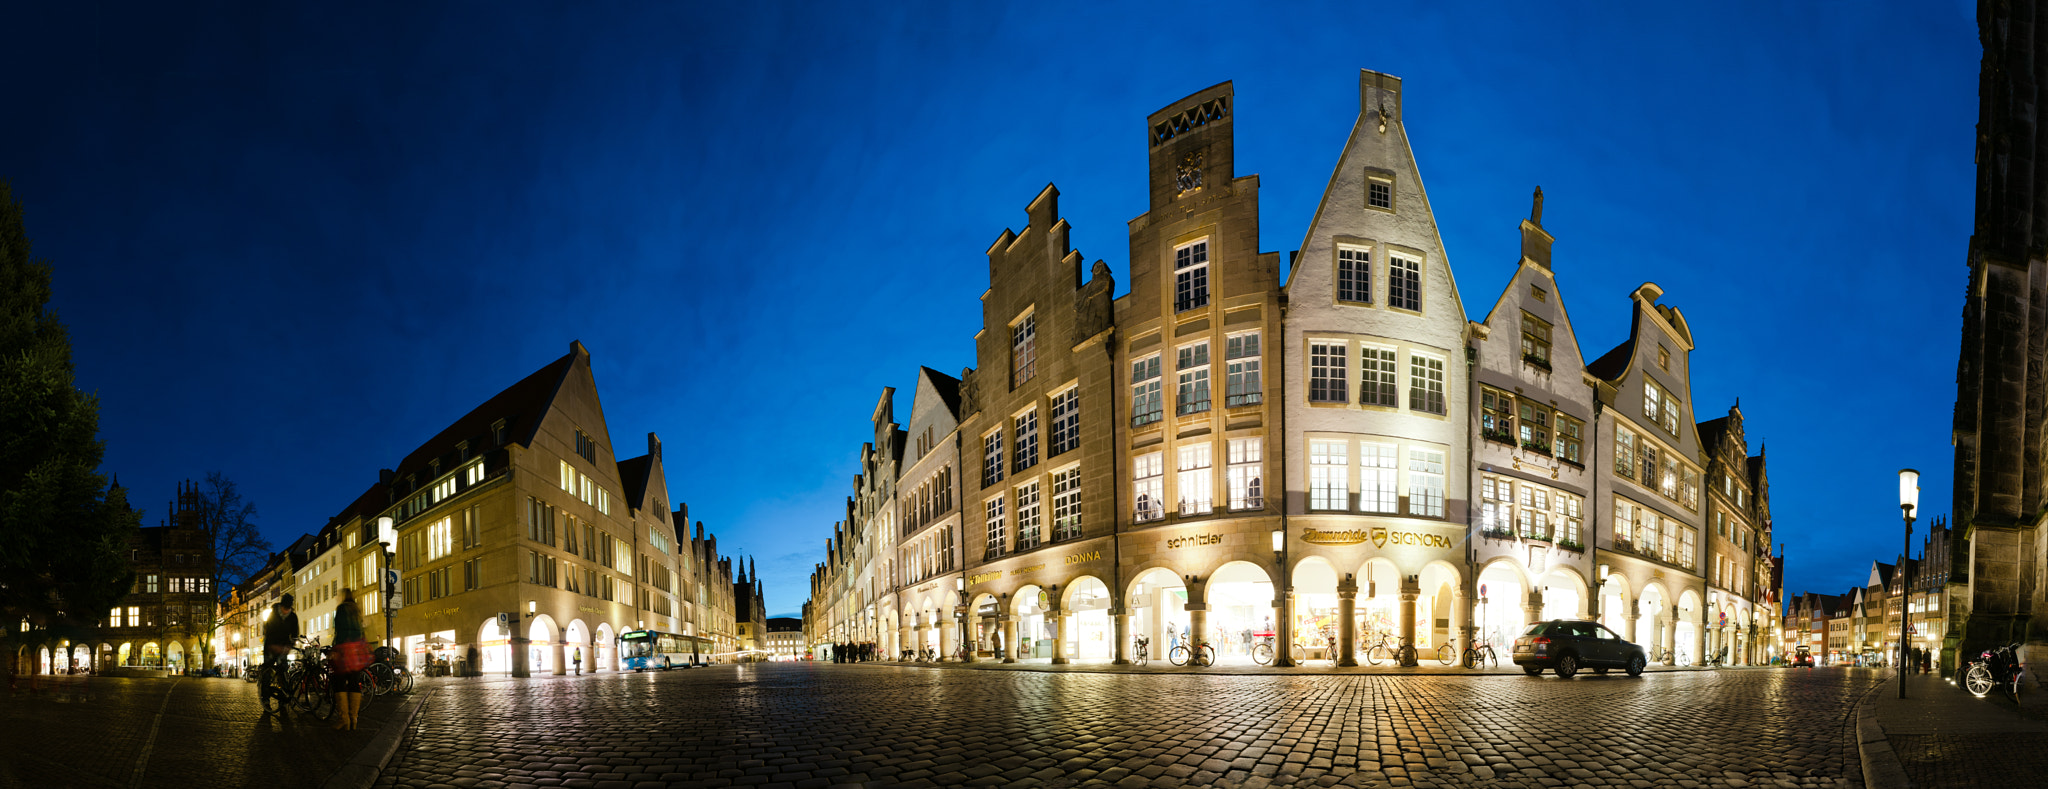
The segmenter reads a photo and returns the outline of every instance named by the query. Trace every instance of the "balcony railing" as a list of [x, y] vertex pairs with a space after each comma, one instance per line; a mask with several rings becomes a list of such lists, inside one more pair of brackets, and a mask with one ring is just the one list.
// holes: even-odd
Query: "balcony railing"
[[1161, 421], [1163, 418], [1163, 409], [1154, 409], [1147, 411], [1141, 412], [1134, 414], [1131, 420], [1131, 426], [1137, 427]]
[[1204, 398], [1199, 400], [1185, 400], [1180, 402], [1177, 407], [1177, 415], [1187, 415], [1209, 411], [1211, 400]]
[[1262, 400], [1262, 391], [1227, 395], [1226, 400], [1226, 407], [1236, 407], [1261, 404]]

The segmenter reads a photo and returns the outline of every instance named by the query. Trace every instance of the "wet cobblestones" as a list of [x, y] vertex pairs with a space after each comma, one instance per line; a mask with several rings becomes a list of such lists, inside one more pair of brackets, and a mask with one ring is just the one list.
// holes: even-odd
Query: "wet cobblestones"
[[1641, 678], [1585, 676], [1569, 681], [1517, 676], [1225, 676], [1023, 672], [813, 664], [762, 664], [655, 674], [456, 682], [443, 684], [377, 785], [387, 787], [478, 787], [907, 786], [1378, 786], [1847, 787], [1860, 778], [1853, 732], [1855, 699], [1876, 680], [1862, 673], [1759, 670], [1654, 673]]

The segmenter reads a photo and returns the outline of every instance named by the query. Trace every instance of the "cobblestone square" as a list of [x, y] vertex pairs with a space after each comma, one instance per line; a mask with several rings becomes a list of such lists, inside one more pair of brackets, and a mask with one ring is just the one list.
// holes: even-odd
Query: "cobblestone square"
[[386, 787], [1003, 786], [1406, 786], [1841, 787], [1860, 785], [1853, 705], [1878, 678], [1871, 672], [1757, 670], [1534, 678], [1520, 676], [1248, 675], [1053, 673], [817, 664], [757, 664], [685, 671], [532, 681], [490, 680], [442, 684], [377, 785]]

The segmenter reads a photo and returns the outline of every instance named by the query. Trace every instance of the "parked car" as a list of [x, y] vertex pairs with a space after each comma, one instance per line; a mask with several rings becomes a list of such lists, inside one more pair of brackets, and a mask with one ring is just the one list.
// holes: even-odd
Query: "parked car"
[[1647, 655], [1641, 646], [1624, 640], [1601, 623], [1585, 620], [1553, 620], [1533, 624], [1514, 642], [1513, 659], [1528, 675], [1537, 676], [1547, 669], [1554, 670], [1560, 678], [1570, 678], [1583, 668], [1590, 668], [1601, 675], [1614, 668], [1621, 668], [1631, 677], [1640, 676], [1647, 664]]
[[1796, 649], [1792, 665], [1796, 667], [1806, 667], [1811, 668], [1815, 666], [1815, 662], [1811, 652], [1810, 648], [1804, 645], [1800, 645]]

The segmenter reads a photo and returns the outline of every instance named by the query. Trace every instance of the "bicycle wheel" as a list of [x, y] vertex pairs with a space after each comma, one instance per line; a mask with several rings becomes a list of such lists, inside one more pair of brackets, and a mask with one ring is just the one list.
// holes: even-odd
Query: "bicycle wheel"
[[1974, 663], [1969, 667], [1965, 680], [1965, 688], [1974, 696], [1981, 698], [1989, 693], [1994, 683], [1987, 667], [1982, 663]]
[[1437, 650], [1437, 657], [1441, 664], [1448, 665], [1452, 663], [1456, 657], [1456, 652], [1450, 644], [1447, 643], [1440, 646]]
[[1274, 660], [1274, 650], [1271, 644], [1263, 643], [1254, 645], [1251, 655], [1255, 663], [1261, 665], [1268, 665]]
[[1384, 659], [1390, 660], [1393, 657], [1391, 651], [1383, 644], [1377, 644], [1367, 651], [1367, 660], [1370, 665], [1377, 666]]
[[1196, 649], [1194, 659], [1198, 661], [1195, 665], [1204, 667], [1214, 665], [1216, 657], [1216, 653], [1214, 647], [1208, 644], [1202, 643]]
[[1461, 664], [1468, 669], [1476, 669], [1478, 666], [1479, 656], [1477, 650], [1469, 646], [1462, 651], [1461, 659]]
[[1185, 646], [1175, 646], [1169, 652], [1168, 658], [1170, 663], [1177, 666], [1183, 666], [1187, 664], [1191, 656], [1189, 648]]

